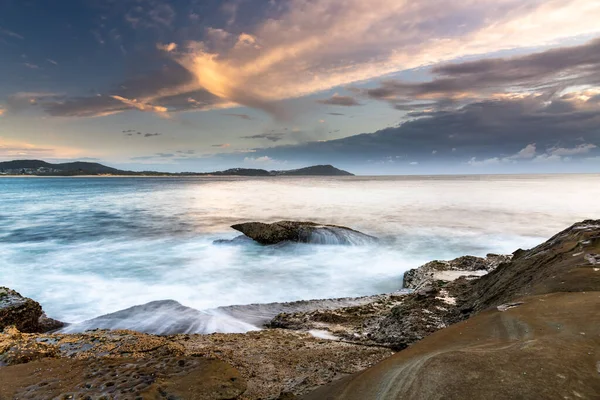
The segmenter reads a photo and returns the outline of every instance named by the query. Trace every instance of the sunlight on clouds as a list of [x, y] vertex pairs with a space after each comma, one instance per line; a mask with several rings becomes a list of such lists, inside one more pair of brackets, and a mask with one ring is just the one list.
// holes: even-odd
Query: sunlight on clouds
[[[196, 76], [198, 85], [219, 97], [231, 102], [264, 109], [266, 105], [278, 100], [307, 95], [342, 85], [378, 77], [402, 70], [450, 60], [469, 55], [484, 54], [500, 50], [554, 44], [564, 38], [599, 32], [596, 21], [600, 19], [600, 2], [584, 0], [563, 0], [529, 3], [513, 0], [469, 2], [455, 0], [446, 2], [443, 7], [433, 0], [416, 3], [393, 0], [321, 0], [310, 2], [296, 0], [290, 2], [289, 11], [278, 18], [267, 20], [251, 34], [241, 34], [233, 44], [225, 39], [229, 34], [221, 29], [219, 35], [209, 35], [206, 41], [192, 43], [187, 52], [176, 55], [179, 62]], [[478, 23], [483, 20], [487, 21], [483, 26]]]
[[127, 99], [120, 96], [112, 95], [111, 97], [116, 100], [123, 102], [125, 104], [135, 108], [141, 111], [151, 111], [156, 113], [160, 116], [166, 118], [170, 118], [167, 108], [162, 106], [158, 106], [143, 102], [144, 101], [139, 101], [135, 99]]
[[43, 144], [37, 145], [21, 141], [7, 140], [0, 138], [0, 158], [11, 159], [42, 158], [42, 157], [59, 158], [70, 158], [80, 156], [84, 153], [82, 150], [63, 146], [47, 146]]

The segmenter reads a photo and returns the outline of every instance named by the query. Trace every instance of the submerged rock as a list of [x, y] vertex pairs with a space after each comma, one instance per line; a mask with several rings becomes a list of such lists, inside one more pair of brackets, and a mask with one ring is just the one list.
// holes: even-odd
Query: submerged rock
[[370, 244], [376, 242], [377, 238], [343, 226], [317, 224], [317, 223], [301, 221], [281, 221], [269, 224], [258, 222], [251, 222], [233, 225], [232, 228], [241, 232], [248, 237], [263, 245], [270, 245], [288, 241], [292, 242], [326, 244], [355, 245]]
[[210, 310], [202, 311], [187, 307], [173, 300], [161, 300], [135, 306], [76, 324], [68, 325], [60, 333], [77, 333], [93, 329], [109, 329], [113, 330], [128, 329], [140, 332], [164, 335], [183, 333], [198, 333], [233, 332], [242, 333], [253, 330], [258, 330], [259, 328], [217, 310]]
[[15, 326], [20, 332], [44, 332], [58, 328], [64, 325], [62, 322], [49, 318], [43, 313], [41, 305], [32, 299], [23, 296], [14, 290], [4, 287], [0, 287], [0, 331], [9, 326]]

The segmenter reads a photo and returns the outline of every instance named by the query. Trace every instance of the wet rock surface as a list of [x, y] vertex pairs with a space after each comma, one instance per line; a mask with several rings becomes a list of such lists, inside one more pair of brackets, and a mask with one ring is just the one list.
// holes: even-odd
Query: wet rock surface
[[[406, 297], [405, 301], [393, 308], [384, 321], [379, 323], [379, 332], [393, 338], [403, 331], [421, 340], [370, 369], [322, 388], [302, 398], [307, 399], [458, 399], [469, 398], [528, 399], [551, 398], [576, 399], [596, 399], [600, 391], [597, 367], [600, 357], [600, 274], [587, 255], [600, 253], [600, 221], [589, 220], [573, 225], [532, 250], [518, 250], [511, 259], [479, 279], [469, 280], [464, 277], [446, 284], [437, 281]], [[436, 331], [431, 315], [419, 316], [419, 310], [441, 309], [434, 299], [444, 300], [448, 305], [441, 317], [452, 326]], [[422, 307], [411, 307], [412, 302]], [[412, 315], [417, 317], [409, 324]]]
[[43, 332], [59, 328], [64, 325], [62, 322], [49, 318], [43, 313], [41, 305], [32, 299], [25, 297], [13, 290], [6, 287], [0, 287], [0, 330], [10, 326], [16, 326], [19, 331], [26, 332]]
[[[270, 329], [242, 334], [184, 334], [157, 336], [130, 331], [93, 331], [80, 334], [27, 334], [9, 326], [0, 337], [0, 398], [112, 398], [107, 390], [143, 388], [142, 398], [191, 398], [288, 399], [300, 396], [307, 399], [461, 399], [465, 398], [532, 399], [544, 398], [595, 399], [600, 391], [598, 376], [600, 361], [600, 274], [597, 259], [600, 249], [600, 221], [585, 221], [574, 225], [531, 250], [519, 250], [511, 256], [463, 257], [450, 261], [429, 263], [409, 274], [408, 284], [414, 291], [347, 299], [340, 299], [278, 304], [224, 307], [221, 311], [233, 317], [247, 315], [258, 325], [275, 312], [284, 311], [267, 323]], [[106, 375], [110, 368], [118, 370], [125, 380], [119, 383], [100, 380], [91, 383], [97, 392], [80, 392], [92, 380]], [[161, 370], [153, 382], [142, 388], [137, 378], [156, 369]], [[182, 360], [204, 360], [183, 369], [173, 364]], [[226, 383], [220, 379], [238, 373], [238, 384]], [[146, 317], [156, 312], [155, 305], [140, 310]], [[235, 397], [193, 397], [195, 392]], [[212, 382], [217, 386], [192, 386]], [[209, 360], [218, 360], [224, 364], [210, 364]], [[193, 387], [187, 393], [176, 390]]]
[[470, 256], [463, 256], [450, 261], [432, 261], [420, 267], [407, 271], [404, 275], [404, 287], [408, 289], [419, 289], [436, 281], [442, 281], [447, 282], [455, 280], [461, 276], [465, 276], [471, 278], [478, 278], [497, 268], [500, 264], [510, 261], [512, 255], [504, 255], [488, 254], [485, 258]]
[[351, 245], [356, 244], [367, 244], [376, 242], [377, 238], [343, 226], [317, 224], [313, 222], [299, 221], [280, 221], [274, 223], [268, 224], [260, 222], [251, 222], [233, 225], [232, 228], [243, 233], [243, 234], [257, 242], [264, 245], [270, 245], [288, 241], [291, 242], [310, 243]]

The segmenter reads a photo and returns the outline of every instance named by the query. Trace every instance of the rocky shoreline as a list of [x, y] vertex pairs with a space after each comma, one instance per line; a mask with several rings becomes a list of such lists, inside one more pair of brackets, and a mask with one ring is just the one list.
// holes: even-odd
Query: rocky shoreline
[[[0, 288], [0, 356], [0, 400], [16, 398], [147, 399], [290, 399], [301, 396], [312, 399], [486, 398], [490, 396], [501, 398], [535, 398], [541, 392], [544, 398], [598, 398], [600, 384], [600, 220], [588, 220], [573, 225], [532, 250], [517, 250], [511, 255], [466, 256], [449, 261], [433, 261], [404, 274], [405, 291], [353, 299], [339, 299], [281, 304], [227, 307], [219, 311], [234, 315], [251, 314], [254, 323], [264, 325], [263, 330], [241, 334], [172, 334], [184, 328], [160, 336], [125, 330], [95, 330], [82, 333], [47, 333], [61, 327], [60, 322], [46, 318], [39, 304], [7, 288]], [[157, 313], [156, 308], [145, 308], [150, 313]]]

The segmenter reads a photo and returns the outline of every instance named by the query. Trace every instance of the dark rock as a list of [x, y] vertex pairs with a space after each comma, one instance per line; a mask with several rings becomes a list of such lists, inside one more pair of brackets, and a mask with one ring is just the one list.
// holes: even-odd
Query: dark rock
[[247, 236], [243, 235], [240, 235], [232, 239], [221, 239], [215, 240], [214, 239], [213, 244], [218, 245], [245, 245], [249, 243], [255, 243], [252, 239]]
[[418, 289], [437, 280], [447, 282], [453, 281], [461, 276], [466, 276], [479, 277], [495, 269], [501, 264], [510, 260], [511, 256], [504, 255], [488, 254], [485, 258], [470, 256], [463, 256], [450, 261], [432, 261], [417, 268], [409, 270], [404, 274], [403, 283], [404, 288], [409, 289]]
[[336, 244], [349, 245], [368, 244], [376, 242], [377, 238], [346, 227], [331, 225], [324, 225], [311, 222], [293, 221], [281, 221], [269, 224], [258, 222], [251, 222], [233, 225], [232, 228], [239, 231], [261, 244], [266, 245], [271, 245], [286, 241], [303, 243]]
[[[433, 285], [439, 288], [438, 296], [422, 296], [416, 293], [409, 295], [378, 323], [370, 336], [375, 342], [388, 343], [399, 349], [413, 343], [410, 347], [364, 372], [316, 391], [303, 399], [431, 399], [488, 398], [506, 399], [569, 398], [596, 398], [600, 388], [596, 369], [600, 332], [600, 274], [587, 255], [600, 253], [600, 220], [587, 220], [572, 226], [531, 250], [516, 252], [512, 260], [500, 263], [494, 270], [478, 279], [469, 280], [463, 277], [449, 283], [434, 280]], [[564, 382], [577, 382], [574, 386]]]
[[29, 298], [24, 297], [15, 291], [5, 287], [0, 287], [0, 331], [9, 326], [15, 326], [19, 331], [28, 333], [43, 332], [57, 328], [63, 325], [61, 322], [46, 317], [42, 310], [40, 304]]

